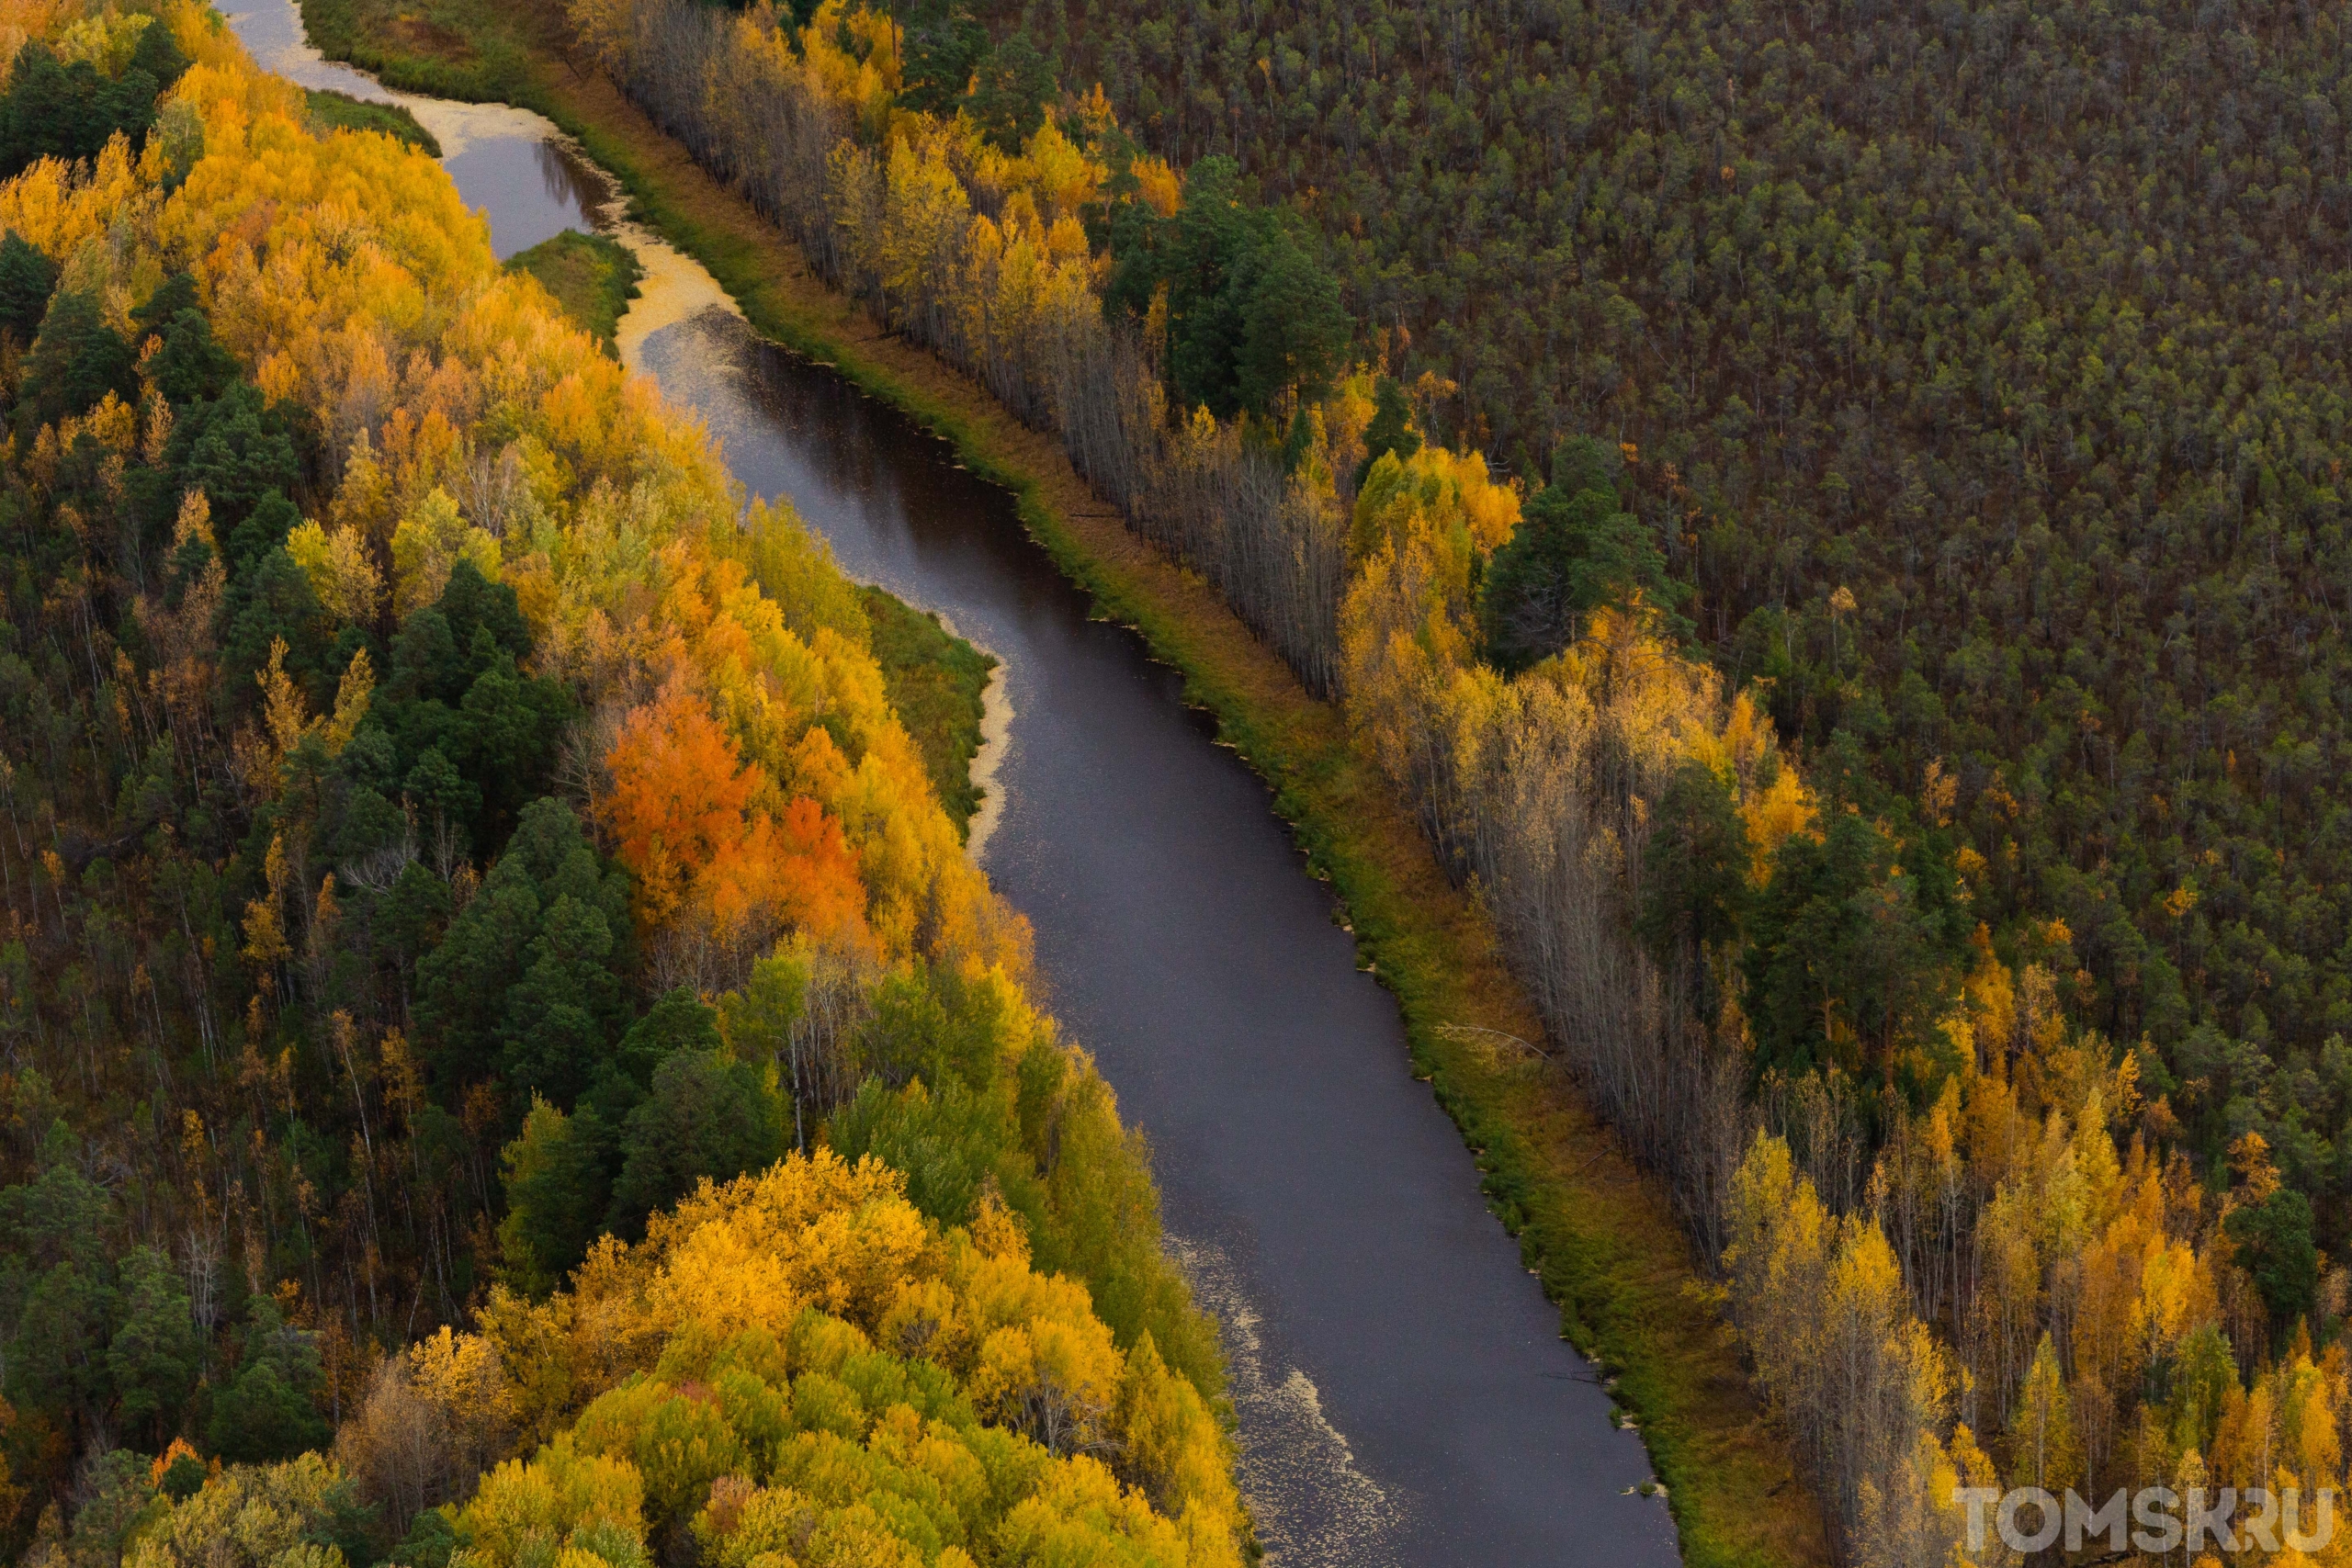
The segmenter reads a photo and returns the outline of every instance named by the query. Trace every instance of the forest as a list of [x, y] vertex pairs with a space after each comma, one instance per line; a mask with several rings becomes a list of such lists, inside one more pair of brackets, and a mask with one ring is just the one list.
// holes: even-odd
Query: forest
[[416, 136], [256, 72], [209, 7], [11, 4], [0, 191], [0, 1551], [27, 1563], [643, 1567], [658, 1562], [1240, 1563], [1248, 1551], [1215, 1333], [1164, 1255], [1146, 1156], [1086, 1054], [1035, 1003], [1026, 929], [964, 854], [972, 701], [986, 662], [920, 615], [851, 585], [788, 509], [744, 502], [708, 439], [607, 352], [630, 279], [598, 245], [558, 245], [507, 268]]
[[1872, 8], [1291, 6], [753, 6], [734, 16], [675, 0], [572, 0], [580, 42], [662, 124], [797, 238], [819, 269], [1060, 440], [1102, 496], [1213, 583], [1314, 692], [1334, 696], [1448, 864], [1476, 890], [1564, 1064], [1676, 1197], [1766, 1395], [1804, 1456], [1849, 1560], [1923, 1566], [1966, 1555], [1954, 1484], [2340, 1486], [2352, 1380], [2346, 1240], [2343, 873], [2325, 760], [2335, 724], [2336, 240], [2339, 17], [2171, 6]]
[[[571, 0], [577, 47], [869, 310], [1055, 436], [1106, 502], [1201, 575], [1347, 724], [1484, 912], [1567, 1073], [1668, 1191], [1850, 1562], [2005, 1568], [1964, 1541], [1954, 1485], [2341, 1487], [2352, 1430], [2347, 882], [2329, 760], [2338, 726], [2340, 17], [2205, 5], [1783, 7], [1028, 6]], [[0, 104], [0, 1529], [28, 1562], [289, 1563], [1244, 1561], [1216, 1337], [1162, 1251], [1146, 1157], [1086, 1055], [1037, 1006], [1024, 930], [962, 853], [977, 653], [842, 575], [792, 515], [732, 492], [710, 445], [606, 351], [630, 281], [609, 248], [566, 243], [503, 268], [411, 128], [258, 75], [202, 7], [13, 0]]]
[[2347, 671], [2340, 608], [2346, 259], [2345, 17], [2334, 10], [2160, 3], [1593, 6], [1542, 0], [1483, 7], [1348, 0], [1306, 6], [1072, 0], [1029, 21], [1072, 83], [1101, 83], [1138, 146], [1178, 164], [1230, 158], [1243, 190], [1311, 225], [1368, 346], [1403, 379], [1452, 383], [1427, 403], [1432, 429], [1533, 479], [1567, 434], [1630, 446], [1626, 509], [1681, 588], [1692, 649], [1736, 682], [1762, 681], [1780, 732], [1817, 750], [1849, 736], [1884, 787], [1916, 795], [1933, 769], [1955, 784], [1954, 825], [1984, 866], [1976, 907], [2006, 948], [2046, 963], [2074, 1012], [2120, 1042], [2150, 1041], [2144, 1066], [2213, 1172], [2230, 1139], [2260, 1129], [2340, 1240], [2351, 1217], [2340, 1038], [2352, 1023], [2352, 847], [2337, 782]]

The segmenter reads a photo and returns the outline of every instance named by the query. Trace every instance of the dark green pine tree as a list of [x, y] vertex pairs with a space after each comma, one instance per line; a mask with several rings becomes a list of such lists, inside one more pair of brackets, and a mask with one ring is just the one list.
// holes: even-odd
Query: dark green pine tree
[[119, 1269], [120, 1317], [107, 1350], [107, 1369], [127, 1435], [138, 1436], [160, 1450], [176, 1429], [202, 1364], [202, 1343], [179, 1272], [166, 1255], [153, 1247], [139, 1247], [127, 1255]]
[[591, 1106], [569, 1115], [538, 1098], [526, 1117], [521, 1134], [505, 1146], [503, 1156], [507, 1213], [498, 1231], [506, 1283], [527, 1295], [541, 1298], [560, 1285], [601, 1234], [610, 1200], [610, 1137]]
[[1665, 558], [1650, 531], [1621, 504], [1615, 455], [1589, 436], [1564, 441], [1554, 457], [1551, 481], [1531, 498], [1510, 539], [1496, 551], [1485, 577], [1479, 608], [1487, 659], [1505, 671], [1521, 671], [1564, 649], [1580, 636], [1587, 619], [1602, 605], [1623, 605], [1638, 596], [1653, 607], [1668, 610], [1687, 597], [1688, 588], [1668, 576]]
[[324, 1381], [322, 1359], [311, 1335], [286, 1325], [275, 1301], [257, 1295], [250, 1303], [240, 1369], [214, 1395], [206, 1447], [229, 1462], [268, 1463], [325, 1447], [334, 1435], [317, 1400]]

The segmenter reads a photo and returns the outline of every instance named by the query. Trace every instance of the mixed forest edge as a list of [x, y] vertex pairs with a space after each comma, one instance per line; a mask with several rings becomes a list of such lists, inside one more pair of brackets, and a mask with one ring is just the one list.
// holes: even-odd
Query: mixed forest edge
[[1133, 626], [1186, 681], [1186, 698], [1217, 716], [1221, 736], [1268, 784], [1317, 875], [1331, 881], [1365, 964], [1400, 1000], [1416, 1077], [1427, 1078], [1477, 1159], [1488, 1201], [1561, 1311], [1565, 1335], [1611, 1376], [1610, 1392], [1644, 1439], [1693, 1567], [1822, 1561], [1828, 1553], [1816, 1502], [1794, 1469], [1785, 1438], [1762, 1415], [1703, 1276], [1664, 1194], [1571, 1086], [1508, 1042], [1543, 1038], [1524, 992], [1501, 964], [1491, 922], [1442, 871], [1426, 840], [1331, 704], [1314, 697], [1214, 591], [1104, 510], [1056, 443], [1023, 425], [970, 378], [874, 322], [808, 267], [796, 245], [709, 174], [596, 71], [570, 58], [560, 10], [540, 0], [508, 8], [449, 0], [419, 9], [368, 0], [300, 0], [314, 44], [403, 90], [518, 104], [547, 116], [622, 184], [634, 217], [704, 265], [763, 336], [827, 365], [950, 443], [967, 468], [1013, 493], [1024, 525], [1107, 618]]

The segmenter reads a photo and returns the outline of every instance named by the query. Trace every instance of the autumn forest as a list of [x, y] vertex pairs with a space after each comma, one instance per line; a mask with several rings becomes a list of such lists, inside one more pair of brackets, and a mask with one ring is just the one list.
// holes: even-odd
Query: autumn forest
[[[1231, 618], [1388, 805], [1378, 826], [1452, 900], [1449, 933], [1370, 961], [1478, 1166], [1481, 1193], [1645, 1449], [1683, 1562], [2011, 1568], [2018, 1553], [1968, 1531], [1956, 1488], [2340, 1488], [2352, 1421], [2352, 807], [2341, 795], [2344, 695], [2347, 28], [2341, 7], [1990, 1], [1932, 6], [1212, 0], [571, 0], [530, 8], [310, 0], [312, 35], [403, 82], [548, 109], [590, 150], [658, 138], [880, 338], [907, 345]], [[571, 232], [502, 264], [416, 116], [270, 74], [203, 0], [5, 0], [0, 25], [0, 1552], [43, 1568], [1234, 1563], [1265, 1557], [1247, 1371], [1160, 1205], [1170, 1157], [1054, 1009], [1055, 977], [973, 850], [993, 659], [836, 563], [824, 534], [730, 473], [724, 444], [617, 346], [644, 272], [632, 242]], [[1470, 1028], [1489, 1079], [1590, 1126], [1592, 1156], [1491, 1119], [1423, 1038], [1429, 973], [1485, 955], [1536, 1036]], [[1672, 1219], [1633, 1261], [1552, 1243], [1546, 1207], [1605, 1156]], [[1208, 700], [1327, 878], [1317, 781], [1284, 774], [1248, 696]], [[758, 282], [657, 176], [625, 168], [633, 211], [755, 308]], [[1628, 1270], [1667, 1279], [1701, 1332], [1611, 1330], [1606, 1292]], [[1120, 613], [1204, 692], [1206, 623]], [[1041, 538], [1063, 537], [1018, 462], [990, 460]], [[2347, 1542], [2245, 1553], [2333, 1562]]]

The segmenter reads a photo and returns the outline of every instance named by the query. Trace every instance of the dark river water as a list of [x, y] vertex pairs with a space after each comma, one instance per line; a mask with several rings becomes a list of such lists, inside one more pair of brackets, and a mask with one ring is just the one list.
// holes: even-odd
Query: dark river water
[[[850, 573], [933, 610], [1001, 660], [1011, 735], [992, 784], [999, 811], [982, 854], [992, 882], [1032, 920], [1049, 1006], [1095, 1058], [1152, 1146], [1170, 1246], [1223, 1328], [1239, 1428], [1242, 1483], [1273, 1562], [1290, 1565], [1583, 1564], [1645, 1568], [1678, 1561], [1666, 1505], [1633, 1494], [1650, 1470], [1636, 1437], [1611, 1427], [1608, 1400], [1481, 1196], [1474, 1161], [1426, 1086], [1411, 1079], [1397, 1005], [1357, 964], [1328, 889], [1309, 876], [1264, 787], [1181, 700], [1180, 680], [1126, 630], [1088, 618], [1088, 603], [1022, 530], [1010, 497], [956, 466], [951, 450], [826, 369], [759, 341], [729, 313], [673, 304], [624, 340], [670, 399], [701, 414], [750, 491], [789, 501]], [[532, 116], [402, 97], [443, 141], [459, 189], [489, 220], [500, 255], [592, 220], [602, 184]], [[257, 0], [234, 24], [257, 58], [311, 85], [397, 97], [309, 51], [290, 0]]]
[[1258, 780], [1181, 701], [1181, 681], [1125, 628], [1089, 619], [1087, 600], [1022, 531], [1010, 497], [957, 467], [949, 449], [829, 371], [754, 339], [735, 318], [711, 310], [653, 333], [641, 355], [671, 398], [702, 412], [748, 488], [789, 499], [852, 574], [945, 615], [1005, 662], [1012, 741], [997, 775], [1002, 813], [984, 852], [991, 880], [1033, 921], [1051, 1004], [1072, 1038], [1087, 1045], [1152, 1144], [1170, 1240], [1225, 1329], [1242, 1435], [1244, 1485], [1281, 1563], [1662, 1564], [1677, 1556], [1664, 1505], [1626, 1493], [1649, 1473], [1638, 1439], [1608, 1425], [1608, 1398], [1559, 1332], [1559, 1317], [1481, 1200], [1474, 1161], [1426, 1086], [1412, 1079], [1396, 1000], [1367, 975]]

